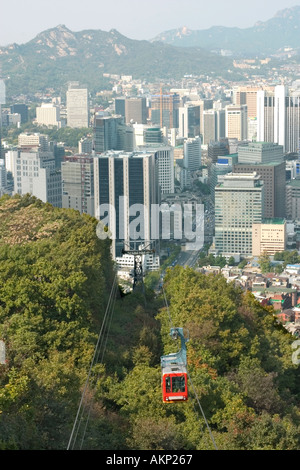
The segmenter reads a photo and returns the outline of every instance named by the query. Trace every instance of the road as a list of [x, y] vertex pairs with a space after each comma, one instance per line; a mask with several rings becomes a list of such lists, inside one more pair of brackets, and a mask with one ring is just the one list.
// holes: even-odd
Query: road
[[177, 256], [177, 260], [176, 264], [178, 264], [184, 266], [194, 267], [197, 261], [201, 250], [194, 250], [192, 251], [181, 251], [178, 257]]

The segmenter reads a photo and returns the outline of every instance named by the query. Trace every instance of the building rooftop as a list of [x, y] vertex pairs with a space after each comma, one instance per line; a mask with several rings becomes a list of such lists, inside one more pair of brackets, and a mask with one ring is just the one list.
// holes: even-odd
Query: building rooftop
[[267, 167], [266, 166], [268, 167], [280, 165], [285, 162], [283, 161], [283, 159], [282, 162], [278, 161], [262, 163], [263, 162], [239, 162], [234, 166], [242, 166], [240, 167], [247, 166]]
[[275, 224], [280, 225], [285, 223], [285, 219], [281, 218], [267, 218], [262, 220], [262, 224]]
[[290, 186], [298, 188], [299, 187], [300, 189], [300, 179], [294, 179], [292, 180], [291, 180], [287, 182], [287, 186]]

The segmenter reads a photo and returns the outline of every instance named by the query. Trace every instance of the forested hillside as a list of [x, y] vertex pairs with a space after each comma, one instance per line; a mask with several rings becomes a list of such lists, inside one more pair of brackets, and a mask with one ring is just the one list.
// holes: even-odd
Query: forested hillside
[[[87, 389], [89, 419], [82, 442], [82, 449], [115, 450], [195, 450], [214, 449], [213, 439], [219, 449], [230, 450], [282, 449], [295, 450], [300, 448], [299, 384], [299, 367], [292, 362], [292, 336], [277, 323], [271, 311], [258, 304], [250, 293], [244, 293], [230, 284], [221, 276], [206, 275], [178, 266], [167, 273], [164, 286], [169, 309], [162, 295], [155, 298], [152, 292], [146, 291], [146, 305], [142, 294], [117, 295], [104, 354], [100, 363], [94, 366], [94, 386]], [[0, 199], [0, 338], [6, 343], [7, 363], [0, 366], [0, 449], [40, 449], [45, 450], [66, 449], [109, 299], [114, 276], [108, 241], [99, 240], [96, 235], [97, 220], [72, 210], [54, 208], [30, 196]], [[190, 397], [188, 403], [166, 404], [162, 403], [160, 355], [178, 351], [179, 346], [169, 335], [171, 326], [183, 327], [190, 334], [187, 349]], [[211, 435], [200, 411], [200, 402], [210, 428]]]

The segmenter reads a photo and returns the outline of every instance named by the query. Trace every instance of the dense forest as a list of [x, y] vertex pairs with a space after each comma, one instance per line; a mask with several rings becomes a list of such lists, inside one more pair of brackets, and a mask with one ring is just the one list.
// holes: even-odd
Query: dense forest
[[[299, 383], [299, 367], [292, 362], [292, 343], [294, 339], [276, 320], [270, 307], [262, 307], [249, 292], [244, 292], [219, 275], [205, 275], [190, 268], [176, 267], [168, 270], [164, 282], [164, 294], [157, 295], [146, 285], [145, 299], [140, 291], [125, 296], [118, 287], [112, 310], [103, 353], [96, 363], [92, 362], [114, 284], [115, 270], [110, 257], [109, 240], [100, 240], [96, 235], [97, 220], [73, 210], [58, 209], [31, 196], [0, 198], [0, 337], [6, 345], [6, 364], [0, 364], [0, 450], [62, 450], [67, 448], [79, 404], [84, 392], [89, 418], [80, 442], [73, 448], [109, 450], [214, 450], [214, 442], [219, 450], [298, 450], [300, 446]], [[169, 335], [172, 325], [181, 327], [190, 334], [187, 349], [190, 397], [187, 403], [167, 404], [162, 403], [160, 355], [178, 351], [179, 345]], [[89, 372], [93, 380], [86, 386]]]

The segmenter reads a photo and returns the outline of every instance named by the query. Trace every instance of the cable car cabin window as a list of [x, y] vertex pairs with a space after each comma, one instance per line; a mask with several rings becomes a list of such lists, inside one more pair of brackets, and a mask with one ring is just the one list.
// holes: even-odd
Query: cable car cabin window
[[172, 392], [174, 393], [181, 392], [185, 392], [185, 377], [183, 376], [174, 376], [176, 377], [172, 377]]
[[168, 375], [165, 380], [165, 382], [166, 392], [169, 393], [171, 392], [171, 383], [170, 378]]

